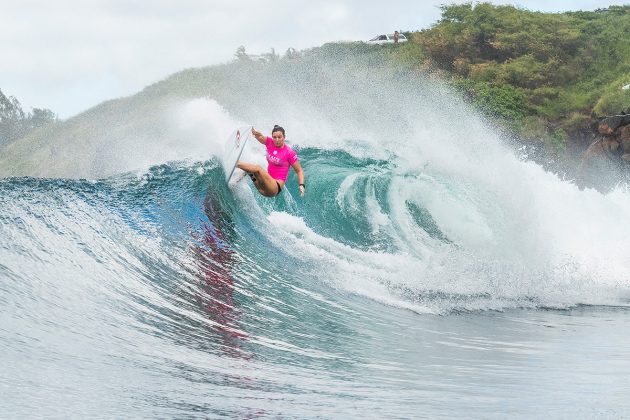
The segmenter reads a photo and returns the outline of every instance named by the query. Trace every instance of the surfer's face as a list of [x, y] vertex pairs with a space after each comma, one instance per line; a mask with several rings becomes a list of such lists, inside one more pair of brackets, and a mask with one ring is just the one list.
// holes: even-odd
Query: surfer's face
[[272, 137], [274, 142], [274, 144], [276, 147], [280, 147], [284, 144], [285, 136], [282, 132], [278, 131], [272, 133]]

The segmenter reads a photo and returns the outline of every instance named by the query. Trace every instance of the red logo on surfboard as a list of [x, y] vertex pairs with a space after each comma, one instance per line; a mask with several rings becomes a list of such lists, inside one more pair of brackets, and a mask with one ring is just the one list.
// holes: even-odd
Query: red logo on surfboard
[[239, 147], [240, 145], [240, 130], [237, 130], [236, 135], [236, 147]]

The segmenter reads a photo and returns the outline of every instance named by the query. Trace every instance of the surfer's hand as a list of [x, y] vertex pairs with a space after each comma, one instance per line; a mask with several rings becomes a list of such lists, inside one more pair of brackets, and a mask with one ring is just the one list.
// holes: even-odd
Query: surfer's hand
[[299, 188], [301, 197], [304, 197], [305, 193], [305, 187], [304, 185], [300, 185]]

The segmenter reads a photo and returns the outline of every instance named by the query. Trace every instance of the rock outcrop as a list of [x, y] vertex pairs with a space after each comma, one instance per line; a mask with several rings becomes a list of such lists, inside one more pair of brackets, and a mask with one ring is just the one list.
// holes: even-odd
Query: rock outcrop
[[630, 178], [630, 114], [622, 114], [602, 118], [593, 124], [595, 139], [583, 154], [580, 166], [580, 175], [578, 180], [581, 186], [593, 186], [600, 190], [606, 190], [620, 182], [628, 182]]

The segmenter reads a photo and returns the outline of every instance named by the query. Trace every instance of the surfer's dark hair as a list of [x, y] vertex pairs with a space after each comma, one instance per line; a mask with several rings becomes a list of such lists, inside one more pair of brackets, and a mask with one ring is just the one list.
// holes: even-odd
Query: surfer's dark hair
[[272, 135], [275, 132], [282, 132], [283, 135], [285, 135], [285, 131], [284, 128], [278, 125], [274, 125], [273, 129], [272, 130]]

